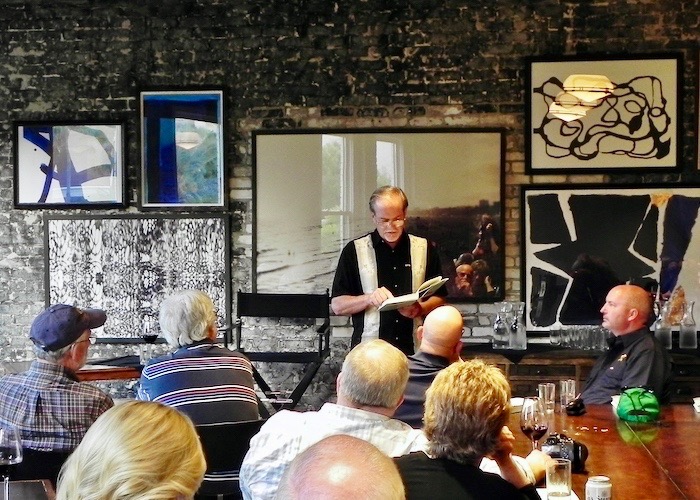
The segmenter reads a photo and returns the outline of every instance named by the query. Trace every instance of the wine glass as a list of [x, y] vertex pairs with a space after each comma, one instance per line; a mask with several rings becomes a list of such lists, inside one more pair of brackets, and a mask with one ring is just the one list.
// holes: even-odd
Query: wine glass
[[9, 500], [9, 471], [11, 466], [20, 463], [23, 457], [21, 440], [19, 430], [13, 425], [12, 424], [0, 424], [0, 472], [3, 478], [4, 498]]
[[520, 425], [522, 431], [531, 441], [533, 450], [538, 449], [538, 442], [546, 433], [548, 429], [548, 421], [543, 401], [538, 397], [529, 397], [524, 399], [523, 405], [521, 410]]
[[142, 328], [142, 332], [141, 336], [145, 343], [146, 343], [142, 352], [141, 364], [145, 365], [147, 361], [151, 359], [152, 355], [152, 347], [158, 338], [158, 334], [155, 326], [155, 322], [149, 318], [144, 318]]

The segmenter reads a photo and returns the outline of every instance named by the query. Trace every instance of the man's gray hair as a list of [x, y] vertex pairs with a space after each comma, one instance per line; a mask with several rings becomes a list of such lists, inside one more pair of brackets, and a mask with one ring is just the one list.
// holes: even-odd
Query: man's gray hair
[[161, 304], [159, 314], [159, 323], [162, 334], [170, 346], [175, 348], [191, 344], [197, 341], [207, 338], [210, 327], [216, 325], [216, 315], [211, 298], [203, 292], [196, 290], [185, 290], [174, 294], [166, 298]]
[[386, 408], [393, 408], [398, 405], [403, 395], [408, 379], [408, 361], [404, 353], [384, 340], [376, 339], [361, 343], [351, 350], [344, 360], [342, 368], [342, 382], [339, 386], [339, 392], [346, 398], [358, 406], [372, 406]]
[[371, 213], [374, 214], [375, 213], [376, 203], [377, 199], [385, 197], [390, 197], [394, 196], [400, 198], [402, 202], [404, 213], [408, 207], [408, 200], [406, 195], [404, 191], [400, 188], [395, 186], [386, 185], [376, 189], [372, 194], [369, 201], [369, 205]]

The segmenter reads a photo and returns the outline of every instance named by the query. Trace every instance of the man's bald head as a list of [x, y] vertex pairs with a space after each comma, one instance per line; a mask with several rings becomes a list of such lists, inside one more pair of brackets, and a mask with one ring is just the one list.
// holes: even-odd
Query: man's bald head
[[426, 353], [445, 357], [453, 361], [458, 360], [462, 345], [461, 341], [463, 326], [463, 320], [462, 315], [455, 307], [447, 305], [443, 305], [430, 312], [425, 319], [423, 324], [418, 331], [419, 338], [421, 339], [420, 350]]
[[372, 444], [352, 436], [344, 435], [335, 435], [326, 438], [308, 448], [294, 459], [282, 477], [276, 498], [287, 500], [312, 500], [321, 499], [328, 500], [354, 498], [373, 500], [401, 500], [405, 498], [403, 484], [395, 463]]

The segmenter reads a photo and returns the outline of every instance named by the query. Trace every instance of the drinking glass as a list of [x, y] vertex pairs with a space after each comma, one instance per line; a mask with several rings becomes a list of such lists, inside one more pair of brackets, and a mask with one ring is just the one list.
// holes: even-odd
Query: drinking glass
[[522, 431], [531, 441], [533, 450], [538, 449], [538, 441], [547, 433], [548, 427], [548, 421], [544, 405], [542, 401], [539, 397], [529, 397], [524, 399], [520, 419], [520, 426]]
[[546, 490], [548, 499], [557, 498], [570, 498], [571, 492], [571, 460], [560, 458], [556, 458], [546, 467]]
[[22, 461], [22, 448], [19, 430], [14, 426], [10, 424], [0, 424], [0, 472], [3, 478], [4, 499], [9, 500], [9, 473], [10, 467], [19, 463]]
[[538, 392], [540, 400], [544, 402], [546, 413], [550, 414], [554, 413], [555, 405], [555, 397], [556, 387], [554, 383], [539, 383], [538, 386]]
[[144, 365], [152, 358], [152, 347], [158, 338], [158, 334], [155, 325], [155, 321], [148, 318], [144, 318], [142, 328], [142, 332], [141, 336], [146, 344], [142, 346], [141, 357], [141, 364]]
[[561, 412], [564, 413], [565, 409], [569, 402], [576, 398], [576, 381], [573, 379], [568, 379], [566, 380], [560, 380], [560, 402]]

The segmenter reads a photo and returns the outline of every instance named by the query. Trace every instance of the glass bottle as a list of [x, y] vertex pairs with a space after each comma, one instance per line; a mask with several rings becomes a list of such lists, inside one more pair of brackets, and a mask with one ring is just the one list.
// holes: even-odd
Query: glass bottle
[[492, 347], [495, 349], [504, 349], [508, 347], [509, 339], [509, 330], [508, 317], [512, 309], [512, 305], [508, 302], [502, 302], [498, 304], [499, 310], [494, 320], [493, 328]]
[[669, 309], [669, 303], [668, 301], [658, 308], [659, 312], [653, 327], [655, 335], [663, 347], [670, 350], [672, 346], [671, 325], [668, 319]]
[[693, 300], [684, 302], [683, 316], [680, 323], [679, 340], [679, 347], [685, 349], [695, 349], [698, 347], [697, 338], [697, 329], [693, 314], [694, 302]]
[[512, 321], [510, 325], [509, 345], [508, 346], [510, 349], [521, 350], [527, 349], [527, 343], [526, 326], [524, 320], [524, 312], [525, 306], [524, 302], [513, 303], [513, 308]]

